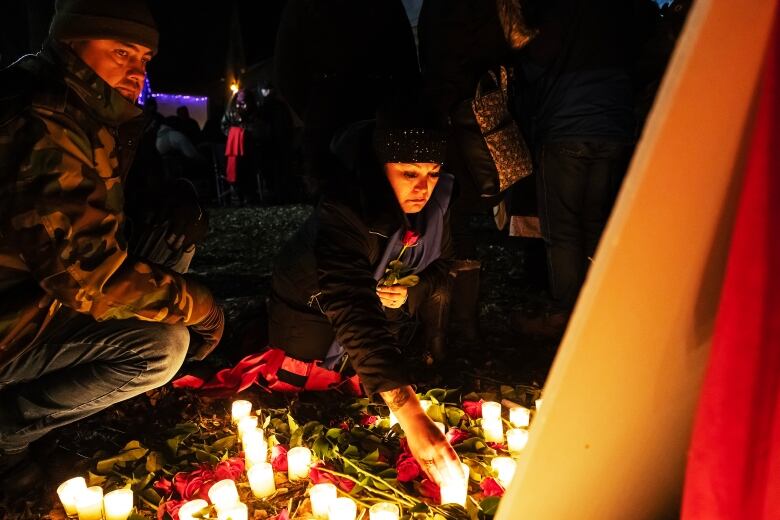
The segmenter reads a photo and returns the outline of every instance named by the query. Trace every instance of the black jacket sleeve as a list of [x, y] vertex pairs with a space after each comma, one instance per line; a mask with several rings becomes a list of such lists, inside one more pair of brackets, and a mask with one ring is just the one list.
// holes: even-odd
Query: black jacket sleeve
[[337, 339], [345, 349], [355, 370], [369, 395], [398, 388], [411, 383], [403, 370], [402, 354], [395, 338], [389, 329], [387, 319], [376, 292], [376, 281], [373, 277], [373, 269], [369, 259], [368, 229], [352, 211], [337, 203], [324, 201], [316, 210], [319, 223], [315, 246], [319, 287], [318, 302], [334, 329]]

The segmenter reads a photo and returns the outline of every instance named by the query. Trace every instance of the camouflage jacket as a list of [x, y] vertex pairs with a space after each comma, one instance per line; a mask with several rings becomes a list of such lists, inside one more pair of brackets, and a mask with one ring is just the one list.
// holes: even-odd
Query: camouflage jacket
[[40, 53], [24, 57], [0, 73], [0, 367], [24, 352], [62, 306], [92, 316], [97, 320], [132, 318], [157, 322], [193, 324], [200, 322], [213, 304], [209, 290], [179, 274], [129, 255], [123, 232], [123, 184], [143, 122], [140, 109], [123, 98], [67, 48], [56, 42], [48, 42]]

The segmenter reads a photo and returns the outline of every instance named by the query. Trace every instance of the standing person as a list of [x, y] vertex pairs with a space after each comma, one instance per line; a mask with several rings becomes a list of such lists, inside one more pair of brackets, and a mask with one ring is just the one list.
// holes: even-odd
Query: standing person
[[[224, 318], [209, 291], [188, 277], [128, 252], [124, 235], [123, 187], [143, 123], [135, 102], [141, 91], [146, 65], [157, 49], [158, 31], [145, 3], [139, 0], [58, 0], [48, 39], [40, 53], [24, 57], [0, 73], [0, 303], [0, 477], [5, 493], [20, 493], [38, 483], [43, 475], [30, 458], [29, 444], [55, 428], [74, 422], [167, 382], [181, 366], [191, 341], [188, 329], [199, 337], [194, 355], [205, 356], [220, 340]], [[182, 239], [172, 227], [167, 237], [173, 244]]]
[[186, 135], [192, 144], [196, 146], [200, 144], [201, 140], [201, 129], [197, 121], [191, 117], [187, 106], [179, 106], [176, 110], [176, 117], [178, 120], [179, 124], [177, 129]]
[[562, 334], [579, 293], [633, 152], [636, 128], [631, 70], [636, 45], [634, 25], [637, 1], [611, 0], [545, 0], [531, 3], [539, 34], [524, 50], [519, 62], [517, 110], [536, 156], [537, 195], [543, 236], [546, 242], [550, 290], [554, 303], [549, 313], [532, 319], [521, 319], [515, 323], [525, 333], [557, 337]]
[[235, 185], [240, 205], [247, 203], [256, 204], [260, 202], [260, 187], [258, 183], [259, 152], [258, 143], [265, 134], [260, 116], [258, 104], [253, 93], [247, 89], [241, 89], [234, 95], [224, 115], [221, 123], [223, 132], [227, 137], [225, 152], [227, 158], [226, 177], [228, 182]]
[[[445, 132], [410, 106], [403, 104], [382, 113], [375, 126], [373, 121], [355, 124], [333, 143], [350, 181], [329, 190], [297, 234], [283, 247], [275, 263], [269, 307], [269, 349], [264, 354], [263, 375], [273, 391], [324, 390], [350, 381], [343, 378], [339, 370], [348, 360], [369, 396], [378, 393], [393, 411], [407, 435], [413, 455], [438, 483], [444, 474], [456, 475], [457, 455], [421, 408], [404, 365], [401, 342], [396, 333], [398, 321], [411, 314], [421, 314], [429, 339], [446, 329], [440, 295], [448, 295], [449, 245], [448, 210], [453, 178], [439, 172], [445, 149]], [[390, 263], [399, 259], [403, 266]]]

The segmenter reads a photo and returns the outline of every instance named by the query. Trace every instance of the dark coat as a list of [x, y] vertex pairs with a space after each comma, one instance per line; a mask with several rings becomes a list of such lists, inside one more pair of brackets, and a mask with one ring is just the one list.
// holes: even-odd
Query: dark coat
[[[326, 194], [302, 227], [282, 249], [275, 262], [269, 311], [270, 347], [284, 349], [290, 356], [307, 361], [324, 359], [334, 338], [342, 345], [368, 393], [386, 391], [411, 383], [403, 368], [402, 353], [376, 292], [374, 273], [387, 246], [388, 238], [400, 228], [409, 228], [409, 223], [371, 150], [372, 124], [358, 127], [341, 140], [337, 153], [351, 173], [353, 182], [338, 191]], [[445, 216], [440, 258], [419, 273], [420, 283], [409, 292], [429, 290], [431, 286], [446, 283], [451, 255], [447, 214]]]

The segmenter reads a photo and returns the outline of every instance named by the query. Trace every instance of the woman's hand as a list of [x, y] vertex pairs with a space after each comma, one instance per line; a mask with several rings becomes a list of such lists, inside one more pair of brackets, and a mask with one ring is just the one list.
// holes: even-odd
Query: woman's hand
[[376, 290], [381, 302], [384, 307], [395, 309], [401, 307], [406, 302], [408, 295], [408, 291], [407, 287], [399, 285], [394, 285], [390, 286], [378, 286]]
[[462, 471], [459, 458], [442, 433], [422, 409], [412, 387], [406, 386], [380, 394], [394, 413], [405, 433], [410, 451], [427, 475], [438, 485], [455, 479], [462, 478]]

